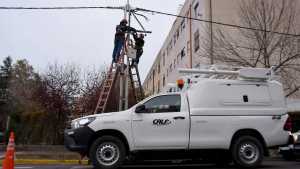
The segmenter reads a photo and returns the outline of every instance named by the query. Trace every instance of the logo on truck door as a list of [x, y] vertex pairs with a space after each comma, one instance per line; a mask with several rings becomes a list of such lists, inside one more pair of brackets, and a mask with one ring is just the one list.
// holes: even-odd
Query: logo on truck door
[[168, 119], [154, 119], [153, 121], [153, 125], [162, 126], [163, 125], [167, 125], [171, 124], [171, 121]]

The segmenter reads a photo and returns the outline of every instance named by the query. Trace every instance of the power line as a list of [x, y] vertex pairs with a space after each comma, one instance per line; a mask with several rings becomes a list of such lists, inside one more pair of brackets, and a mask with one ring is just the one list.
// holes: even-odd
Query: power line
[[77, 7], [0, 7], [0, 10], [62, 10], [67, 9], [65, 10], [74, 9], [117, 9], [122, 10], [125, 8], [123, 7], [117, 7], [105, 6], [107, 7], [101, 6], [79, 6]]
[[275, 31], [267, 30], [260, 29], [247, 27], [238, 25], [230, 24], [219, 22], [207, 20], [201, 19], [190, 17], [179, 15], [163, 12], [151, 10], [141, 8], [137, 8], [134, 10], [139, 11], [148, 12], [154, 14], [158, 14], [172, 16], [180, 18], [188, 19], [202, 22], [211, 23], [224, 26], [232, 27], [241, 29], [245, 29], [250, 30], [264, 32], [278, 34], [287, 36], [291, 36], [300, 37], [300, 35], [287, 33], [279, 32]]
[[[216, 24], [219, 25], [231, 27], [240, 29], [244, 29], [248, 30], [264, 32], [278, 34], [288, 36], [300, 37], [300, 35], [287, 33], [280, 32], [268, 30], [266, 30], [254, 28], [232, 24], [225, 23], [213, 21], [202, 19], [173, 14], [164, 12], [146, 9], [140, 8], [136, 8], [131, 11], [139, 11], [146, 12], [154, 14], [158, 14], [170, 16], [187, 19], [203, 22]], [[124, 7], [117, 7], [105, 6], [107, 7], [101, 6], [79, 6], [77, 7], [0, 7], [0, 10], [60, 10], [79, 9], [112, 9], [123, 10], [126, 8]]]

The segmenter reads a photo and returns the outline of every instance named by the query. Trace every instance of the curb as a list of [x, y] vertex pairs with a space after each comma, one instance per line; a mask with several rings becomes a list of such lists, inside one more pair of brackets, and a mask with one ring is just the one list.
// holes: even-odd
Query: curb
[[[83, 160], [82, 159], [81, 164], [79, 160], [56, 160], [40, 159], [16, 159], [15, 162], [15, 164], [20, 165], [30, 164], [31, 165], [41, 165], [50, 164], [55, 165], [64, 164], [75, 165], [73, 164], [77, 165], [79, 164], [86, 165], [88, 164], [88, 160]], [[1, 166], [2, 164], [2, 159], [0, 162]]]

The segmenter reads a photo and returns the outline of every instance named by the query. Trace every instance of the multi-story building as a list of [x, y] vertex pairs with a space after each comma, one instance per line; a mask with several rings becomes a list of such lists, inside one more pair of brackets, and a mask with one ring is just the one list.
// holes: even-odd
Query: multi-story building
[[[212, 40], [212, 35], [215, 30], [215, 26], [209, 22], [204, 22], [178, 17], [174, 22], [170, 31], [163, 45], [157, 55], [153, 64], [144, 81], [143, 86], [146, 94], [152, 94], [160, 92], [169, 83], [174, 83], [179, 76], [178, 72], [178, 68], [193, 68], [201, 66], [199, 65], [215, 64], [213, 56], [208, 50], [204, 52], [208, 53], [208, 57], [203, 57], [203, 51], [202, 46], [206, 43], [205, 45], [211, 43], [211, 52], [213, 52], [214, 48]], [[239, 2], [244, 0], [186, 0], [179, 13], [180, 16], [185, 16], [191, 18], [195, 18], [210, 21], [232, 24], [239, 22]], [[234, 30], [234, 28], [228, 27], [229, 31]], [[203, 40], [206, 39], [206, 42]]]
[[[203, 33], [211, 26], [210, 23], [201, 22], [184, 18], [176, 18], [171, 29], [148, 74], [143, 84], [146, 93], [151, 94], [159, 92], [170, 82], [174, 82], [178, 76], [177, 68], [187, 68], [196, 67], [200, 64], [208, 64], [211, 62], [209, 58], [200, 58], [200, 51], [201, 37], [209, 35], [210, 34]], [[208, 20], [212, 19], [212, 15], [214, 16], [214, 20], [222, 21], [227, 18], [229, 18], [234, 14], [226, 9], [234, 8], [234, 5], [229, 2], [234, 0], [219, 1], [221, 0], [186, 0], [179, 13], [179, 15], [189, 17], [201, 19]], [[218, 8], [218, 11], [213, 9]], [[221, 20], [216, 18], [223, 18]], [[227, 10], [223, 11], [222, 9]]]

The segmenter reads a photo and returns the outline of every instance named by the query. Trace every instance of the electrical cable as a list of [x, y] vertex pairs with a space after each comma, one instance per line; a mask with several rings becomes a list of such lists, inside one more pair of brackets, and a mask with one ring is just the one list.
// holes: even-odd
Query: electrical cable
[[[288, 36], [300, 37], [300, 35], [287, 33], [280, 32], [255, 28], [251, 28], [249, 27], [232, 24], [225, 23], [213, 21], [202, 19], [190, 17], [164, 12], [152, 10], [141, 8], [136, 8], [131, 10], [133, 12], [139, 11], [144, 12], [148, 12], [148, 13], [165, 15], [170, 16], [187, 19], [203, 22], [208, 23], [212, 23], [218, 25], [226, 26], [240, 29], [244, 29], [248, 30], [264, 32], [278, 34]], [[114, 9], [123, 10], [126, 8], [122, 7], [115, 7], [105, 6], [107, 7], [101, 6], [79, 6], [77, 7], [0, 7], [0, 10], [53, 10], [72, 9]]]
[[124, 10], [124, 7], [115, 7], [105, 6], [107, 7], [101, 6], [79, 6], [77, 7], [0, 7], [0, 9], [5, 10], [54, 10], [71, 9], [119, 9]]
[[179, 15], [163, 12], [151, 10], [140, 8], [135, 8], [136, 11], [141, 11], [150, 13], [154, 14], [158, 14], [171, 16], [181, 18], [193, 20], [202, 22], [211, 23], [219, 25], [231, 27], [235, 28], [244, 29], [255, 31], [265, 32], [270, 33], [278, 34], [288, 36], [300, 37], [300, 35], [293, 34], [280, 32], [275, 31], [267, 30], [260, 29], [247, 27], [238, 25], [230, 24], [219, 22], [207, 20], [201, 19], [190, 17]]

